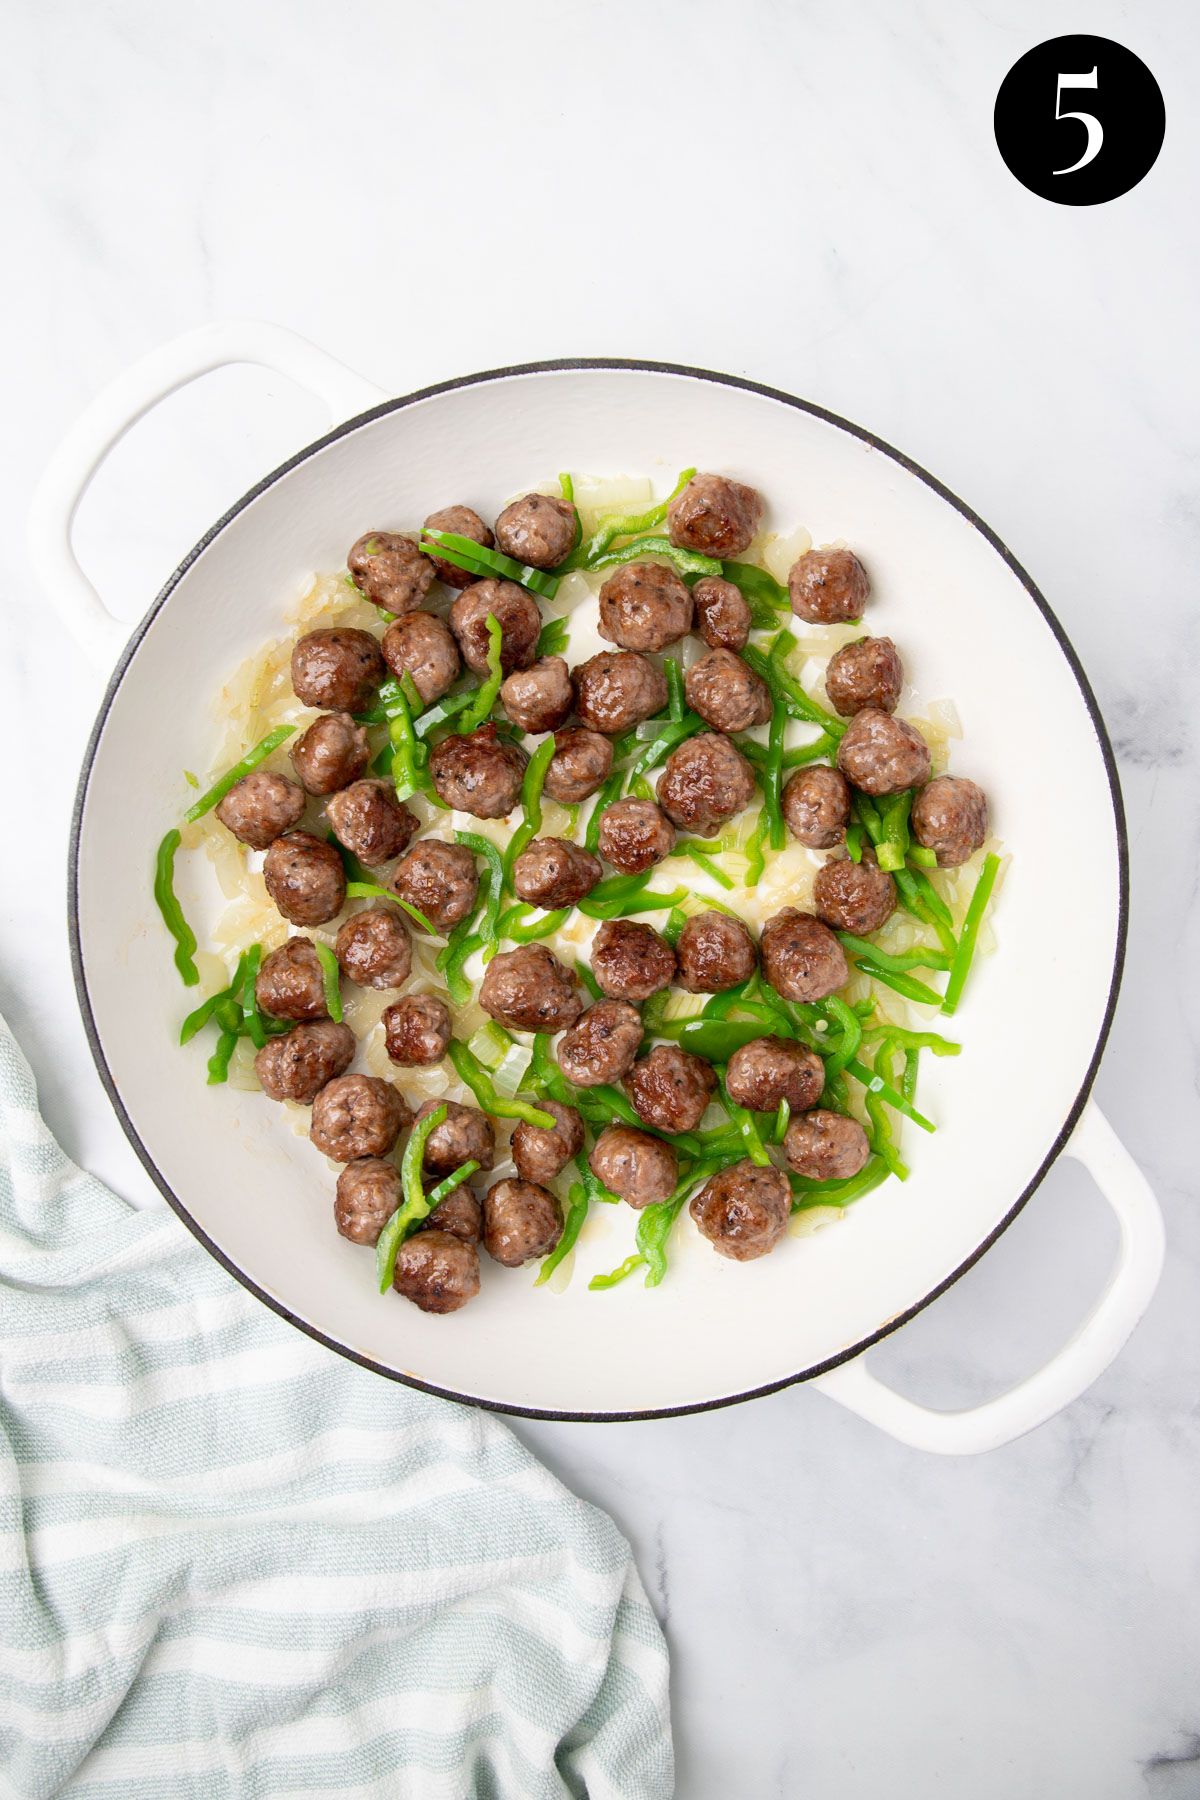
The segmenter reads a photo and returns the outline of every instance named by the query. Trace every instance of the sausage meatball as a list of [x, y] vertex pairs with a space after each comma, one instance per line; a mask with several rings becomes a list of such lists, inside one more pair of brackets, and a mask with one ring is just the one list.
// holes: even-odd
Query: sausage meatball
[[845, 777], [837, 770], [821, 763], [797, 770], [785, 784], [781, 798], [781, 807], [786, 824], [793, 835], [800, 843], [815, 849], [831, 848], [844, 841], [850, 818], [850, 792]]
[[424, 611], [415, 611], [406, 614], [389, 625], [382, 641], [382, 651], [388, 670], [400, 681], [407, 672], [423, 701], [428, 705], [442, 698], [454, 684], [461, 670], [461, 660], [453, 634], [441, 618]]
[[[472, 509], [464, 505], [452, 505], [435, 511], [424, 520], [423, 531], [440, 531], [466, 538], [487, 549], [494, 548], [494, 536], [481, 517]], [[430, 556], [430, 560], [438, 578], [448, 585], [460, 589], [467, 587], [477, 578], [474, 574], [436, 556]]]
[[561, 1038], [557, 1047], [557, 1059], [565, 1078], [576, 1086], [587, 1088], [620, 1081], [633, 1065], [643, 1034], [641, 1018], [635, 1007], [626, 1002], [606, 999], [591, 1006]]
[[379, 989], [398, 988], [409, 978], [412, 964], [411, 938], [404, 920], [396, 909], [384, 906], [374, 906], [354, 914], [339, 929], [334, 948], [343, 975], [359, 985]]
[[563, 1228], [561, 1208], [555, 1195], [543, 1186], [523, 1179], [504, 1179], [492, 1186], [485, 1195], [483, 1203], [483, 1243], [493, 1260], [507, 1267], [515, 1267], [548, 1254], [558, 1244]]
[[655, 993], [670, 986], [676, 970], [675, 953], [670, 944], [647, 924], [625, 919], [613, 919], [602, 924], [591, 945], [591, 964], [594, 978], [607, 997], [639, 1004]]
[[425, 994], [410, 994], [389, 1005], [382, 1014], [386, 1051], [390, 1060], [400, 1066], [419, 1067], [436, 1063], [444, 1057], [452, 1037], [451, 1016], [445, 1003], [437, 996]]
[[362, 779], [330, 796], [326, 806], [326, 816], [338, 841], [363, 863], [374, 867], [402, 854], [419, 828], [419, 821], [412, 812], [398, 801], [393, 783], [384, 780]]
[[393, 1280], [395, 1290], [425, 1313], [446, 1314], [458, 1310], [478, 1293], [480, 1284], [478, 1252], [475, 1245], [447, 1232], [431, 1230], [414, 1234], [401, 1245], [397, 1256]]
[[419, 1108], [415, 1118], [418, 1123], [442, 1106], [446, 1108], [447, 1118], [431, 1132], [425, 1143], [423, 1169], [429, 1177], [438, 1180], [452, 1174], [465, 1163], [473, 1159], [484, 1173], [492, 1168], [495, 1160], [495, 1132], [491, 1120], [479, 1109], [447, 1100], [430, 1099]]
[[387, 1157], [394, 1147], [402, 1129], [411, 1121], [411, 1112], [400, 1092], [388, 1082], [359, 1073], [338, 1076], [321, 1088], [312, 1105], [310, 1138], [316, 1148], [333, 1160], [347, 1163], [363, 1157]]
[[482, 819], [504, 817], [517, 805], [528, 757], [517, 745], [500, 740], [494, 725], [489, 723], [466, 735], [450, 734], [431, 751], [428, 767], [436, 792], [449, 806]]
[[849, 970], [841, 944], [829, 927], [811, 914], [791, 908], [786, 908], [768, 920], [762, 931], [760, 948], [764, 978], [785, 999], [803, 1003], [819, 1001], [844, 986], [849, 977]]
[[501, 667], [506, 675], [516, 670], [528, 668], [536, 659], [536, 648], [541, 629], [541, 617], [535, 598], [514, 582], [496, 578], [487, 578], [475, 582], [458, 596], [450, 609], [449, 622], [465, 663], [476, 673], [485, 678], [489, 675], [488, 657], [490, 646], [487, 618], [494, 615], [501, 629]]
[[358, 713], [370, 706], [387, 671], [378, 641], [368, 630], [338, 627], [315, 630], [298, 639], [291, 656], [291, 678], [294, 691], [304, 705], [325, 710]]
[[630, 730], [643, 720], [661, 712], [667, 703], [668, 693], [665, 674], [637, 651], [601, 651], [577, 667], [574, 672], [577, 714], [584, 725], [608, 736], [616, 736]]
[[660, 1139], [628, 1125], [619, 1124], [608, 1127], [601, 1133], [589, 1157], [589, 1168], [604, 1186], [637, 1210], [671, 1197], [678, 1179], [678, 1162], [674, 1148]]
[[523, 1031], [553, 1033], [575, 1024], [583, 1005], [575, 978], [543, 943], [534, 943], [495, 955], [488, 964], [478, 995], [480, 1006], [505, 1027]]
[[672, 1134], [694, 1130], [699, 1124], [716, 1089], [716, 1075], [708, 1063], [676, 1046], [664, 1044], [657, 1046], [645, 1057], [636, 1062], [624, 1082], [625, 1091], [643, 1123], [651, 1128]]
[[282, 1035], [269, 1038], [255, 1056], [254, 1069], [261, 1088], [271, 1099], [310, 1104], [328, 1082], [346, 1071], [353, 1059], [356, 1047], [354, 1035], [347, 1025], [326, 1018], [296, 1026]]
[[523, 731], [534, 733], [554, 732], [563, 726], [574, 708], [574, 692], [566, 660], [561, 655], [541, 658], [529, 668], [514, 671], [501, 685], [500, 698], [509, 719]]
[[599, 593], [599, 635], [624, 649], [642, 652], [660, 652], [686, 635], [692, 626], [693, 606], [691, 594], [673, 567], [660, 563], [645, 562], [621, 565], [606, 579]]
[[868, 708], [856, 713], [841, 741], [837, 754], [837, 766], [852, 786], [872, 796], [890, 795], [927, 782], [931, 771], [930, 752], [924, 740], [913, 726], [878, 709]]
[[581, 1117], [574, 1108], [550, 1100], [538, 1100], [538, 1107], [556, 1120], [553, 1129], [540, 1128], [525, 1121], [519, 1122], [513, 1131], [510, 1148], [517, 1171], [523, 1180], [544, 1185], [556, 1177], [571, 1160], [578, 1156], [584, 1145], [584, 1130]]
[[817, 872], [813, 892], [813, 912], [833, 929], [862, 937], [880, 929], [895, 909], [897, 900], [895, 883], [890, 873], [880, 869], [873, 858], [865, 853], [860, 863], [832, 858]]
[[928, 782], [914, 800], [911, 813], [912, 835], [920, 845], [935, 852], [939, 867], [958, 867], [981, 847], [988, 835], [989, 823], [986, 797], [976, 783], [963, 777], [941, 776]]
[[312, 794], [323, 795], [330, 794], [358, 780], [364, 773], [370, 759], [369, 740], [365, 729], [357, 724], [348, 712], [325, 713], [316, 720], [294, 741], [289, 754], [296, 773], [306, 790]]
[[749, 980], [757, 966], [757, 951], [749, 930], [741, 920], [713, 910], [694, 915], [687, 920], [676, 944], [678, 986], [691, 993], [717, 993]]
[[623, 874], [643, 873], [671, 854], [676, 840], [675, 829], [658, 805], [651, 801], [629, 798], [611, 803], [601, 815], [598, 844], [601, 856]]
[[676, 546], [720, 559], [736, 558], [747, 549], [761, 523], [764, 508], [762, 498], [755, 489], [727, 477], [709, 473], [695, 475], [670, 504], [667, 517], [670, 540]]
[[563, 805], [574, 805], [591, 796], [603, 783], [611, 772], [614, 748], [608, 738], [588, 729], [573, 728], [555, 733], [555, 752], [547, 768], [544, 783], [544, 792]]
[[306, 797], [303, 788], [281, 775], [259, 768], [246, 775], [229, 790], [216, 808], [216, 816], [233, 835], [253, 849], [264, 850], [277, 838], [298, 823], [305, 809]]
[[258, 1008], [271, 1017], [304, 1022], [328, 1017], [323, 969], [311, 939], [295, 935], [263, 958], [255, 981], [255, 997]]
[[497, 517], [495, 529], [497, 545], [504, 554], [525, 565], [541, 569], [553, 569], [567, 557], [575, 541], [577, 517], [573, 503], [558, 497], [531, 493], [510, 503]]
[[767, 722], [772, 716], [772, 699], [766, 684], [733, 652], [720, 648], [709, 650], [690, 667], [685, 678], [685, 693], [688, 705], [715, 730], [729, 733], [743, 731]]
[[788, 1164], [799, 1174], [813, 1180], [842, 1180], [855, 1176], [865, 1165], [871, 1152], [864, 1127], [855, 1119], [830, 1110], [816, 1109], [792, 1119], [785, 1135], [783, 1149]]
[[418, 1227], [418, 1231], [442, 1231], [467, 1243], [478, 1244], [482, 1234], [482, 1209], [479, 1199], [466, 1183], [456, 1186], [438, 1205]]
[[825, 682], [827, 695], [838, 713], [848, 718], [867, 707], [890, 713], [894, 712], [903, 686], [903, 666], [891, 638], [868, 636], [845, 645], [832, 656], [826, 670]]
[[748, 805], [756, 789], [752, 766], [726, 736], [711, 732], [695, 735], [679, 745], [668, 758], [657, 785], [658, 804], [677, 827], [702, 837], [708, 836]]
[[376, 1243], [384, 1227], [401, 1202], [401, 1177], [395, 1162], [370, 1155], [347, 1163], [339, 1173], [335, 1191], [334, 1218], [338, 1233], [355, 1243], [370, 1246]]
[[749, 638], [752, 616], [749, 604], [735, 584], [718, 576], [707, 576], [697, 582], [692, 591], [696, 627], [703, 641], [712, 648], [720, 648], [736, 652], [744, 647]]
[[764, 1112], [775, 1111], [785, 1099], [793, 1111], [803, 1111], [815, 1105], [824, 1087], [824, 1065], [819, 1055], [792, 1040], [765, 1035], [737, 1049], [729, 1058], [726, 1074], [726, 1087], [730, 1097], [736, 1104], [753, 1111]]
[[761, 1167], [745, 1159], [715, 1174], [690, 1201], [689, 1212], [703, 1235], [719, 1254], [736, 1261], [752, 1261], [772, 1251], [784, 1234], [790, 1212], [790, 1189], [786, 1176], [776, 1166]]
[[856, 620], [861, 617], [869, 592], [869, 582], [863, 566], [851, 551], [844, 549], [812, 549], [800, 556], [789, 571], [788, 584], [792, 612], [809, 623], [826, 624]]
[[348, 554], [347, 565], [353, 580], [369, 600], [386, 611], [399, 615], [420, 608], [434, 580], [435, 573], [431, 560], [420, 551], [414, 539], [405, 535], [388, 532], [369, 532], [357, 540]]
[[267, 851], [262, 872], [267, 891], [280, 913], [292, 923], [311, 926], [324, 923], [336, 916], [345, 902], [346, 879], [342, 859], [334, 846], [305, 832], [294, 831], [276, 840]]
[[513, 888], [520, 900], [549, 910], [574, 906], [588, 894], [602, 877], [602, 867], [598, 858], [590, 852], [561, 838], [536, 838], [514, 860], [512, 871]]
[[467, 916], [475, 905], [478, 889], [478, 874], [473, 854], [466, 846], [435, 839], [424, 839], [417, 842], [392, 872], [391, 885], [399, 896], [426, 916], [437, 930], [447, 930]]

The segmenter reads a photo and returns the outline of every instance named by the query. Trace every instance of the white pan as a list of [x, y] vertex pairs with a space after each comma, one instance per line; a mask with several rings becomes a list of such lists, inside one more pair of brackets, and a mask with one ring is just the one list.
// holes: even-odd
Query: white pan
[[[723, 1405], [806, 1379], [906, 1442], [941, 1451], [981, 1450], [1010, 1440], [1070, 1402], [1110, 1363], [1148, 1303], [1161, 1266], [1162, 1220], [1147, 1185], [1088, 1097], [1116, 1001], [1126, 926], [1126, 839], [1112, 754], [1082, 668], [1044, 599], [986, 525], [926, 473], [863, 430], [790, 396], [707, 372], [646, 364], [574, 361], [489, 372], [392, 400], [290, 333], [234, 322], [206, 328], [150, 356], [96, 400], [59, 452], [37, 495], [31, 529], [34, 568], [75, 634], [115, 666], [84, 764], [71, 843], [70, 920], [80, 1007], [100, 1074], [134, 1148], [178, 1215], [236, 1277], [291, 1322], [372, 1369], [442, 1394], [529, 1415], [583, 1419], [652, 1417]], [[862, 1198], [839, 1223], [751, 1265], [730, 1264], [681, 1226], [664, 1286], [588, 1293], [585, 1274], [623, 1259], [633, 1228], [626, 1208], [604, 1208], [567, 1291], [532, 1290], [533, 1271], [493, 1274], [464, 1313], [437, 1319], [374, 1291], [370, 1257], [334, 1233], [329, 1168], [261, 1096], [204, 1085], [204, 1046], [172, 1047], [185, 999], [149, 889], [154, 847], [178, 809], [178, 771], [203, 764], [215, 741], [210, 702], [233, 665], [280, 631], [283, 609], [305, 571], [336, 569], [363, 528], [405, 525], [460, 497], [485, 511], [563, 467], [600, 474], [673, 472], [688, 464], [729, 470], [764, 491], [781, 527], [855, 543], [873, 574], [872, 629], [895, 636], [922, 696], [955, 698], [965, 731], [954, 765], [983, 783], [1012, 863], [996, 913], [999, 953], [979, 963], [955, 1025], [965, 1053], [922, 1072], [922, 1104], [940, 1123], [935, 1137], [909, 1132], [913, 1176]], [[127, 643], [76, 564], [69, 544], [73, 512], [97, 465], [132, 423], [164, 396], [206, 371], [238, 361], [265, 364], [298, 379], [326, 400], [338, 427], [264, 479], [191, 551]], [[971, 1412], [932, 1413], [895, 1394], [869, 1375], [862, 1352], [933, 1299], [995, 1241], [1063, 1151], [1087, 1165], [1118, 1217], [1122, 1245], [1107, 1287], [1075, 1337], [1045, 1368], [1001, 1398]]]

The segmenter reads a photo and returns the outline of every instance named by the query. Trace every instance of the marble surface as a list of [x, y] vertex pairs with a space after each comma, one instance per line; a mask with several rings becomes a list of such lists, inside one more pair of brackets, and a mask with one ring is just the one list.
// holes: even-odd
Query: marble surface
[[[8, 783], [0, 1001], [36, 1066], [49, 1118], [70, 1151], [135, 1200], [148, 1188], [94, 1077], [73, 999], [64, 922], [64, 849], [77, 768], [103, 679], [69, 643], [23, 564], [23, 521], [32, 480], [64, 428], [100, 385], [155, 343], [214, 316], [255, 315], [289, 324], [397, 391], [478, 367], [565, 354], [634, 355], [708, 365], [780, 385], [861, 421], [935, 471], [996, 527], [1051, 599], [1093, 679], [1118, 750], [1130, 819], [1134, 904], [1127, 976], [1097, 1096], [1153, 1180], [1168, 1216], [1171, 1250], [1160, 1293], [1124, 1355], [1084, 1400], [1028, 1439], [981, 1460], [937, 1461], [899, 1446], [803, 1389], [714, 1415], [646, 1426], [517, 1426], [574, 1489], [609, 1509], [631, 1536], [672, 1641], [680, 1794], [689, 1800], [770, 1796], [918, 1800], [1172, 1800], [1200, 1794], [1197, 1226], [1197, 700], [1196, 116], [1200, 29], [1182, 0], [1127, 6], [914, 4], [603, 4], [237, 4], [19, 3], [9, 11], [0, 129], [9, 257], [3, 299], [0, 741]], [[238, 370], [180, 396], [120, 449], [81, 510], [77, 541], [118, 611], [134, 619], [193, 538], [252, 480], [322, 426], [312, 401], [265, 375]], [[922, 1400], [960, 1405], [998, 1391], [1060, 1344], [1095, 1295], [1115, 1245], [1109, 1216], [1078, 1171], [1063, 1167], [978, 1269], [876, 1354], [877, 1369]], [[1017, 187], [994, 152], [990, 111], [1000, 77], [1032, 43], [1086, 25], [1139, 51], [1164, 87], [1169, 131], [1159, 164], [1137, 191], [1101, 209], [1055, 208]], [[478, 254], [438, 242], [437, 221], [472, 235]]]

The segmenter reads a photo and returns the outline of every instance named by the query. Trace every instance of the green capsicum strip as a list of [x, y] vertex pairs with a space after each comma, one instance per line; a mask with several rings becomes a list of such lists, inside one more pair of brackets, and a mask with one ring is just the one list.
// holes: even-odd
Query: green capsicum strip
[[542, 820], [541, 798], [547, 769], [556, 751], [555, 739], [552, 734], [546, 736], [529, 759], [523, 775], [521, 793], [523, 812], [523, 822], [513, 834], [503, 858], [504, 882], [511, 887], [513, 865], [516, 859], [541, 828]]
[[482, 579], [495, 576], [514, 581], [545, 599], [552, 600], [557, 593], [559, 578], [556, 574], [519, 563], [500, 552], [488, 549], [473, 540], [454, 533], [425, 528], [419, 548], [428, 555], [435, 556]]
[[490, 1075], [464, 1042], [454, 1039], [449, 1046], [449, 1054], [454, 1067], [460, 1078], [473, 1093], [484, 1111], [495, 1117], [511, 1118], [545, 1130], [554, 1130], [555, 1120], [553, 1115], [517, 1099], [507, 1099], [497, 1091]]
[[777, 614], [790, 612], [790, 598], [788, 590], [760, 567], [735, 561], [724, 561], [721, 566], [722, 576], [736, 586], [751, 606], [752, 624], [757, 629], [776, 629], [779, 622]]
[[448, 1106], [442, 1102], [428, 1115], [413, 1125], [401, 1159], [401, 1202], [385, 1225], [376, 1244], [376, 1267], [380, 1294], [386, 1293], [393, 1281], [396, 1257], [405, 1237], [431, 1210], [430, 1199], [423, 1190], [422, 1175], [425, 1148], [428, 1138], [448, 1117]]
[[682, 471], [670, 495], [639, 514], [609, 515], [600, 520], [584, 552], [568, 558], [565, 567], [581, 566], [587, 568], [596, 566], [594, 559], [602, 557], [609, 547], [617, 538], [639, 536], [664, 522], [671, 502], [696, 473], [695, 468]]
[[717, 576], [721, 574], [721, 562], [699, 553], [676, 547], [666, 535], [651, 534], [638, 536], [618, 547], [610, 549], [598, 557], [589, 559], [586, 565], [589, 570], [596, 571], [652, 556], [669, 562], [681, 577]]
[[560, 496], [575, 508], [575, 520], [571, 551], [567, 560], [579, 549], [582, 537], [582, 522], [578, 509], [575, 505], [575, 498], [573, 478], [570, 472], [559, 472]]
[[1000, 858], [990, 852], [985, 858], [967, 911], [941, 1009], [946, 1014], [952, 1014], [959, 1004], [975, 952], [980, 928], [1000, 867]]
[[[954, 934], [952, 916], [941, 897], [923, 873], [905, 868], [898, 868], [892, 872], [901, 903], [910, 914], [933, 927], [944, 950], [953, 958], [959, 945]], [[872, 844], [877, 848], [885, 839], [884, 824], [876, 804], [867, 796], [856, 792], [853, 798], [855, 812]]]
[[625, 777], [622, 771], [615, 769], [606, 779], [599, 789], [585, 830], [584, 847], [593, 852], [597, 851], [602, 816], [607, 807], [622, 796]]
[[501, 899], [505, 876], [504, 860], [497, 846], [490, 840], [479, 834], [456, 830], [455, 837], [457, 842], [482, 859], [486, 866], [486, 897], [482, 897], [482, 912], [478, 914], [477, 930], [483, 945], [493, 952], [499, 940], [499, 920]]
[[801, 721], [818, 725], [827, 736], [839, 743], [847, 727], [845, 723], [831, 714], [810, 698], [797, 679], [789, 674], [782, 666], [783, 657], [794, 647], [795, 640], [787, 629], [779, 633], [766, 652], [748, 644], [741, 652], [744, 661], [768, 686], [775, 701], [783, 706], [791, 716]]
[[185, 986], [198, 986], [200, 978], [194, 959], [197, 941], [174, 891], [174, 858], [182, 838], [178, 828], [172, 828], [163, 838], [156, 853], [153, 893], [165, 925], [175, 942], [174, 961]]
[[910, 789], [878, 801], [877, 806], [882, 828], [882, 836], [876, 847], [876, 857], [879, 868], [887, 872], [893, 872], [905, 867], [909, 846], [908, 820], [914, 796]]
[[[900, 1156], [895, 1141], [891, 1124], [884, 1107], [881, 1090], [877, 1091], [868, 1088], [865, 1098], [866, 1110], [872, 1127], [871, 1148], [900, 1180], [907, 1180], [909, 1169]], [[889, 1037], [881, 1041], [875, 1052], [875, 1074], [884, 1084], [891, 1084], [894, 1079], [891, 1060], [894, 1040]]]
[[685, 709], [684, 687], [682, 673], [678, 660], [673, 657], [664, 657], [664, 666], [668, 687], [668, 708], [670, 720], [677, 723], [683, 720]]
[[437, 928], [423, 912], [391, 889], [374, 882], [358, 881], [348, 881], [346, 887], [346, 899], [363, 898], [379, 898], [399, 907], [405, 912], [428, 933], [435, 937], [439, 935]]
[[680, 720], [668, 720], [660, 733], [648, 742], [629, 770], [630, 777], [643, 776], [663, 761], [680, 744], [692, 735], [709, 729], [704, 720], [693, 712], [686, 711]]
[[294, 733], [297, 728], [293, 725], [283, 725], [276, 728], [265, 737], [203, 794], [185, 814], [187, 822], [194, 822], [218, 805], [231, 789]]
[[448, 696], [434, 705], [424, 710], [414, 722], [414, 731], [417, 737], [423, 740], [437, 727], [457, 717], [475, 702], [479, 690], [475, 687], [468, 687], [456, 694]]
[[932, 1006], [941, 1006], [942, 997], [936, 991], [909, 974], [892, 972], [867, 957], [850, 958], [851, 965], [863, 975], [891, 989], [912, 1002]]
[[522, 944], [538, 941], [553, 935], [568, 919], [570, 909], [566, 908], [545, 912], [528, 903], [518, 903], [505, 911], [498, 923], [498, 937], [502, 940]]
[[571, 1183], [568, 1190], [567, 1207], [562, 1233], [557, 1244], [543, 1261], [534, 1283], [535, 1287], [544, 1285], [575, 1246], [589, 1209], [590, 1199], [588, 1190], [582, 1182]]
[[471, 703], [459, 714], [455, 729], [458, 734], [465, 735], [477, 729], [487, 721], [496, 702], [503, 678], [501, 657], [502, 641], [502, 628], [495, 615], [488, 613], [486, 621], [489, 643], [487, 661], [489, 676], [476, 689]]
[[330, 1019], [338, 1023], [342, 1022], [343, 1010], [340, 989], [340, 967], [333, 951], [323, 943], [313, 939], [313, 946], [322, 970], [326, 1008]]
[[416, 737], [409, 702], [400, 683], [390, 677], [379, 689], [380, 704], [387, 717], [389, 738], [392, 752], [391, 775], [397, 798], [402, 801], [430, 785], [423, 769], [428, 755], [427, 747]]
[[961, 1053], [961, 1045], [937, 1033], [911, 1030], [896, 1026], [889, 1025], [864, 1028], [863, 1041], [868, 1045], [880, 1042], [885, 1037], [891, 1037], [904, 1049], [928, 1049], [936, 1056], [956, 1056]]
[[[262, 946], [256, 942], [245, 951], [242, 975], [242, 1029], [251, 1039], [257, 1049], [263, 1048], [267, 1040], [265, 1021], [257, 1005], [256, 984], [262, 956]], [[335, 1017], [341, 1017], [340, 1010]]]
[[568, 642], [568, 628], [566, 619], [560, 617], [546, 623], [539, 636], [536, 648], [537, 659], [560, 655], [565, 652]]
[[[578, 910], [591, 918], [606, 920], [635, 915], [642, 912], [673, 909], [688, 898], [688, 889], [677, 888], [668, 893], [652, 890], [646, 885], [652, 877], [648, 875], [620, 878], [599, 883], [586, 898], [578, 903]], [[626, 881], [632, 883], [630, 887], [625, 886]]]
[[925, 968], [943, 972], [950, 968], [952, 959], [947, 953], [934, 946], [919, 945], [902, 952], [886, 952], [869, 940], [861, 938], [847, 932], [838, 932], [838, 937], [844, 948], [856, 956], [864, 957], [879, 968], [894, 973], [907, 973], [914, 969]]
[[783, 769], [788, 772], [800, 767], [832, 759], [837, 752], [837, 740], [823, 731], [819, 736], [807, 745], [793, 747], [785, 751], [783, 759]]
[[935, 869], [938, 865], [937, 856], [935, 852], [921, 845], [910, 843], [908, 853], [908, 861], [910, 865], [915, 865], [922, 870]]
[[730, 1120], [738, 1129], [749, 1160], [757, 1166], [769, 1166], [771, 1160], [761, 1138], [753, 1114], [731, 1100], [722, 1078], [719, 1090], [720, 1102]]
[[800, 1211], [827, 1205], [844, 1206], [882, 1184], [892, 1173], [882, 1158], [873, 1155], [856, 1176], [840, 1179], [816, 1180], [788, 1171], [788, 1178], [794, 1194], [792, 1211]]
[[826, 1085], [836, 1081], [848, 1064], [856, 1055], [862, 1041], [863, 1031], [862, 1022], [853, 1010], [835, 995], [826, 1000], [825, 1005], [833, 1019], [841, 1029], [839, 1040], [825, 1063]]

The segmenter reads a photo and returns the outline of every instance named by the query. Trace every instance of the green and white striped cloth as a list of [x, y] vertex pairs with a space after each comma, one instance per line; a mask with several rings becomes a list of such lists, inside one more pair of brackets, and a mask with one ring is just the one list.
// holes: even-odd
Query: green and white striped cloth
[[672, 1793], [666, 1649], [624, 1541], [606, 1516], [567, 1493], [494, 1418], [392, 1385], [304, 1338], [237, 1286], [165, 1209], [137, 1213], [68, 1162], [40, 1118], [30, 1067], [0, 1020], [0, 1793], [23, 1799], [64, 1794], [118, 1800], [223, 1800], [327, 1793], [423, 1800], [659, 1799]]

